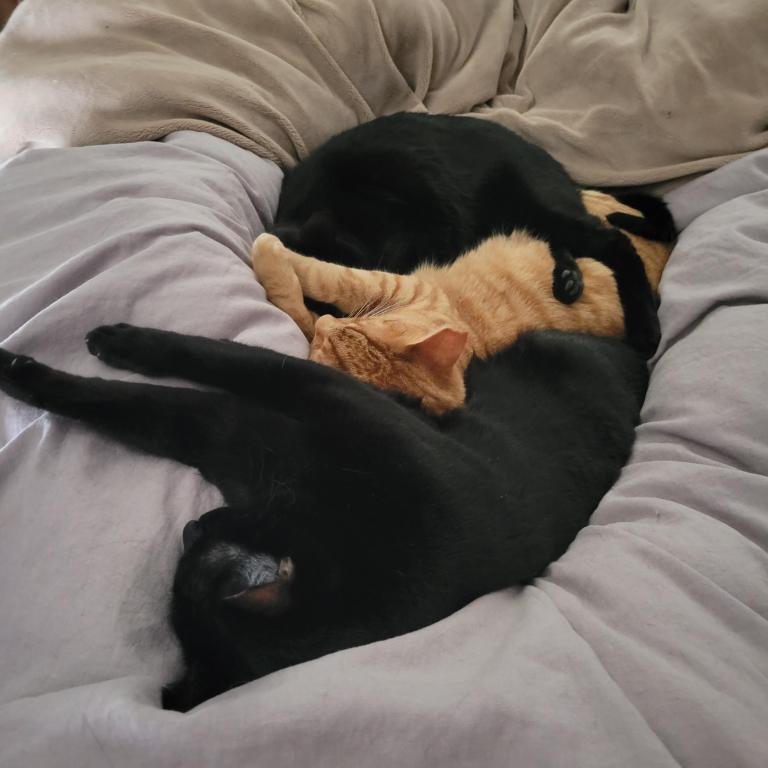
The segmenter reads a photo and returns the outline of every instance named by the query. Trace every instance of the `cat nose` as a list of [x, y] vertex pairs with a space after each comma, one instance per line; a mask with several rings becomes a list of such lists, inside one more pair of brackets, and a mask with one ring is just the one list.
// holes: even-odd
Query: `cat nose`
[[192, 520], [185, 525], [182, 532], [182, 543], [184, 552], [188, 549], [199, 539], [202, 534], [202, 527], [198, 520]]

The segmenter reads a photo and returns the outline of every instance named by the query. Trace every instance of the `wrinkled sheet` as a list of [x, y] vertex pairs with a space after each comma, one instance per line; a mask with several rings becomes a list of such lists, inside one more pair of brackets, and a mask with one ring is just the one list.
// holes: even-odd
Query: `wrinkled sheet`
[[[631, 462], [567, 553], [531, 586], [487, 595], [440, 623], [403, 637], [352, 649], [270, 675], [209, 701], [185, 716], [159, 709], [159, 686], [178, 670], [178, 651], [164, 619], [183, 523], [219, 503], [219, 494], [190, 469], [129, 451], [71, 422], [0, 396], [0, 765], [4, 768], [248, 766], [290, 767], [501, 766], [764, 768], [768, 751], [768, 416], [768, 152], [759, 153], [702, 178], [670, 196], [676, 217], [686, 227], [661, 283], [663, 337]], [[3, 345], [71, 372], [136, 378], [107, 368], [86, 353], [82, 336], [99, 323], [126, 321], [270, 346], [294, 354], [306, 354], [304, 338], [286, 317], [268, 305], [244, 261], [251, 240], [271, 217], [281, 176], [276, 167], [216, 138], [185, 132], [158, 143], [25, 152], [0, 171], [0, 337]]]
[[507, 125], [553, 153], [580, 182], [593, 185], [648, 184], [709, 170], [741, 154], [768, 145], [768, 16], [764, 0], [700, 0], [696, 4], [663, 0], [289, 0], [152, 0], [24, 0], [0, 39], [0, 160], [28, 146], [49, 147], [155, 139], [178, 129], [203, 130], [288, 166], [335, 133], [377, 116], [403, 110], [475, 114]]

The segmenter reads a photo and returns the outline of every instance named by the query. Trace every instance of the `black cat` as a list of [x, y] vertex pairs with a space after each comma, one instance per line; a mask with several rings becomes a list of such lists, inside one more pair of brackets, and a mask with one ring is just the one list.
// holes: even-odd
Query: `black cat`
[[214, 695], [278, 669], [348, 647], [401, 634], [443, 618], [484, 593], [532, 579], [565, 550], [617, 476], [628, 455], [646, 383], [646, 366], [635, 352], [618, 341], [557, 332], [532, 333], [487, 362], [474, 361], [468, 375], [470, 395], [466, 408], [440, 419], [431, 417], [403, 397], [385, 393], [328, 367], [258, 348], [118, 324], [99, 328], [87, 336], [89, 350], [110, 365], [154, 376], [176, 376], [220, 389], [209, 391], [80, 377], [53, 370], [29, 358], [0, 350], [0, 388], [25, 402], [80, 420], [127, 445], [193, 466], [222, 491], [227, 505], [188, 525], [173, 588], [172, 623], [183, 650], [187, 673], [164, 692], [164, 706], [184, 711]]
[[[627, 341], [645, 356], [653, 354], [660, 336], [655, 299], [641, 262], [630, 241], [618, 231], [605, 227], [585, 210], [578, 188], [563, 168], [550, 154], [496, 123], [472, 118], [408, 113], [402, 113], [373, 120], [335, 136], [286, 174], [272, 231], [292, 250], [350, 266], [407, 273], [426, 260], [443, 265], [491, 235], [524, 228], [550, 243], [554, 258], [553, 293], [563, 304], [575, 301], [582, 293], [581, 272], [573, 258], [589, 256], [604, 263], [614, 271], [625, 317]], [[663, 202], [636, 193], [634, 199], [644, 213], [649, 204], [662, 220], [660, 229], [645, 222], [643, 235], [652, 239], [674, 239], [674, 226]], [[625, 216], [629, 231], [642, 219]]]

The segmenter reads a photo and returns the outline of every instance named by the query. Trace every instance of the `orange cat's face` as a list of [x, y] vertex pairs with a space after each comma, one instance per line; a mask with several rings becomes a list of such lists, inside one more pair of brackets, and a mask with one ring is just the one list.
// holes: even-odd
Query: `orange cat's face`
[[450, 326], [440, 317], [424, 318], [422, 313], [400, 310], [372, 316], [341, 318], [324, 315], [317, 320], [309, 358], [343, 371], [355, 377], [385, 389], [399, 390], [419, 399], [426, 409], [438, 414], [460, 406], [465, 399], [464, 372], [470, 356], [467, 349], [467, 332]]

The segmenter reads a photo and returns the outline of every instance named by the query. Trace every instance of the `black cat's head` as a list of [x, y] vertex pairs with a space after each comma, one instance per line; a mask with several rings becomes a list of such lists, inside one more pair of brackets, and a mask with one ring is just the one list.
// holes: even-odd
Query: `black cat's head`
[[331, 210], [319, 210], [311, 213], [300, 225], [283, 223], [278, 223], [271, 229], [272, 233], [279, 237], [285, 246], [302, 254], [348, 266], [364, 268], [370, 265], [371, 257], [365, 244], [355, 235], [350, 227], [339, 222]]
[[280, 647], [274, 640], [274, 632], [280, 632], [280, 623], [290, 616], [297, 573], [291, 553], [284, 551], [275, 532], [259, 532], [251, 510], [224, 507], [210, 512], [185, 527], [183, 537], [184, 550], [174, 580], [170, 621], [182, 647], [186, 669], [182, 678], [163, 690], [163, 707], [185, 712], [210, 697], [283, 666], [270, 652], [271, 647]]

